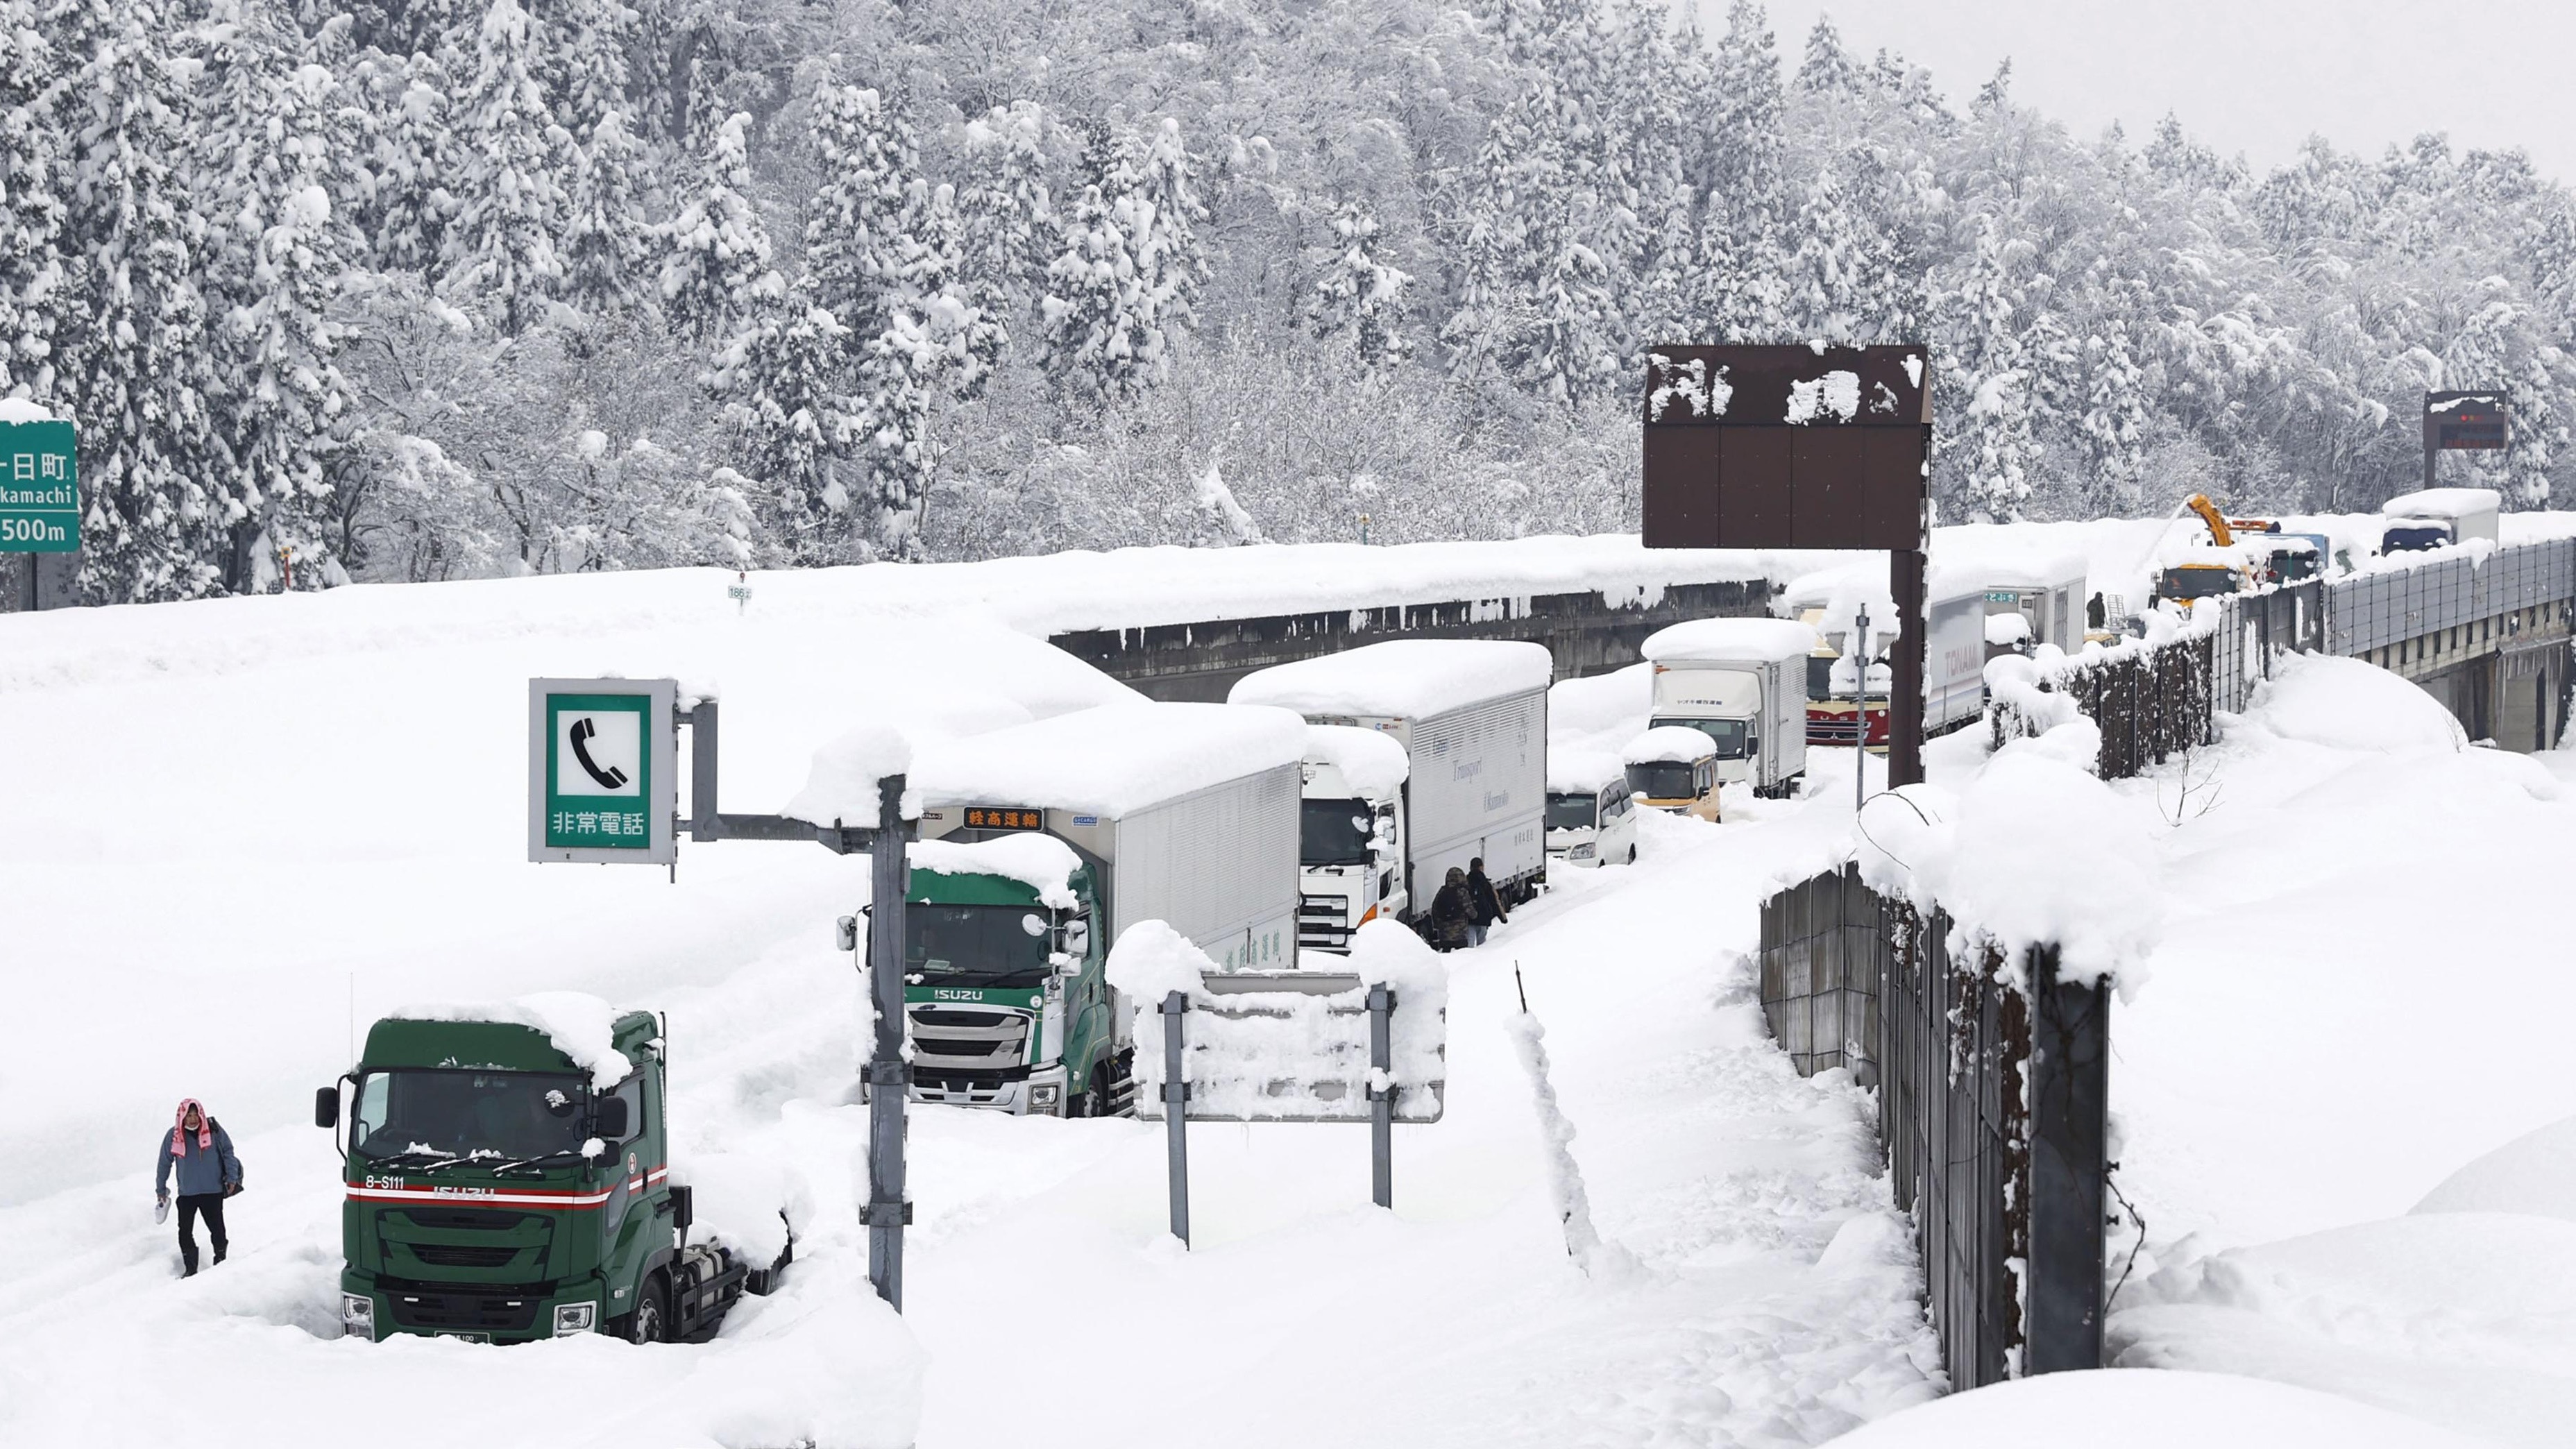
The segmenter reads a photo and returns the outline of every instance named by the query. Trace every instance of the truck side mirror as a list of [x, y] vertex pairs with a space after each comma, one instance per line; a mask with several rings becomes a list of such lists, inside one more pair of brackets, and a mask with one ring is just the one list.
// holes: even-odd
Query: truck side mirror
[[598, 1100], [594, 1107], [594, 1134], [604, 1139], [619, 1139], [627, 1136], [630, 1126], [628, 1100], [613, 1096]]
[[333, 1129], [338, 1125], [340, 1099], [339, 1088], [335, 1085], [317, 1090], [315, 1100], [314, 1121], [316, 1128]]
[[1066, 922], [1064, 929], [1064, 951], [1078, 961], [1087, 957], [1090, 940], [1090, 923], [1088, 918], [1078, 916]]
[[855, 952], [858, 947], [858, 918], [854, 915], [844, 915], [838, 918], [836, 925], [836, 947], [843, 952]]
[[673, 1184], [667, 1190], [675, 1228], [684, 1236], [693, 1224], [693, 1189], [686, 1185]]

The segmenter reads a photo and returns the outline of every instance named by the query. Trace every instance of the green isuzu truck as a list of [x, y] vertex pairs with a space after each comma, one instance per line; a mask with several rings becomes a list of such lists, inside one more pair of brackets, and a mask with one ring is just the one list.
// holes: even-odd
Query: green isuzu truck
[[514, 1020], [387, 1018], [371, 1027], [359, 1066], [316, 1094], [316, 1125], [337, 1130], [345, 1113], [342, 1320], [346, 1333], [374, 1340], [399, 1332], [507, 1343], [601, 1331], [639, 1342], [708, 1338], [743, 1292], [769, 1292], [793, 1249], [754, 1269], [727, 1246], [688, 1243], [694, 1195], [669, 1181], [662, 1027], [641, 1011], [583, 1021], [572, 998], [541, 998], [556, 1003], [546, 1012], [494, 1011]]

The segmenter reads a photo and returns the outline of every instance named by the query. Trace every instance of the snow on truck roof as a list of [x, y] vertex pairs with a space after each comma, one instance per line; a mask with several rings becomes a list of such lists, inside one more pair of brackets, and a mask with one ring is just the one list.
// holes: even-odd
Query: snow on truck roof
[[1558, 750], [1551, 748], [1547, 759], [1547, 790], [1559, 794], [1593, 794], [1613, 784], [1624, 784], [1626, 777], [1623, 761], [1611, 752], [1596, 750]]
[[1653, 663], [1782, 660], [1807, 657], [1818, 644], [1816, 629], [1799, 621], [1755, 618], [1721, 618], [1688, 621], [1666, 627], [1646, 639], [1640, 652]]
[[1159, 802], [1275, 768], [1298, 766], [1306, 743], [1305, 721], [1284, 710], [1203, 703], [1106, 705], [922, 747], [915, 757], [911, 784], [926, 805], [1011, 804], [1122, 816]]
[[2467, 487], [2444, 487], [2418, 491], [2389, 498], [2380, 509], [2384, 517], [2418, 517], [2452, 519], [2483, 512], [2498, 512], [2502, 506], [2499, 490]]
[[906, 853], [910, 868], [948, 875], [993, 875], [1027, 884], [1037, 895], [1041, 903], [1055, 909], [1070, 909], [1078, 904], [1071, 888], [1071, 877], [1080, 866], [1080, 859], [1070, 845], [1053, 836], [1031, 831], [1015, 833], [980, 842], [929, 840], [911, 842]]
[[1409, 760], [1402, 745], [1391, 736], [1364, 727], [1333, 725], [1309, 725], [1306, 729], [1305, 760], [1333, 767], [1352, 790], [1369, 799], [1383, 800], [1393, 796], [1409, 775]]
[[1646, 730], [1629, 743], [1622, 752], [1627, 764], [1645, 764], [1671, 762], [1692, 763], [1712, 755], [1715, 748], [1713, 737], [1691, 726], [1665, 725]]
[[590, 1075], [595, 1090], [608, 1091], [633, 1070], [633, 1063], [615, 1047], [616, 1025], [625, 1014], [600, 997], [580, 992], [558, 991], [531, 994], [503, 1002], [421, 1004], [390, 1012], [389, 1019], [432, 1022], [476, 1022], [526, 1027], [540, 1034], [577, 1069]]
[[1236, 682], [1228, 697], [1234, 705], [1274, 705], [1306, 715], [1385, 716], [1417, 720], [1487, 700], [1548, 688], [1552, 675], [1552, 657], [1543, 645], [1518, 641], [1409, 639], [1392, 640], [1259, 670]]

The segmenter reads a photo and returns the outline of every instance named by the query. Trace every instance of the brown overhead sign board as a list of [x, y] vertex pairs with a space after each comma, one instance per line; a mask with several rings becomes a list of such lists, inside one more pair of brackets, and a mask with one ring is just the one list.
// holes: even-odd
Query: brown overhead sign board
[[1649, 352], [1644, 403], [1643, 504], [1645, 545], [1663, 548], [1782, 548], [1914, 550], [1921, 547], [1931, 404], [1929, 355], [1922, 345], [1854, 347], [1783, 346], [1672, 346]]
[[2458, 391], [2427, 392], [2424, 427], [2426, 447], [2430, 450], [2504, 450], [2509, 444], [2509, 414], [2505, 395], [2499, 390]]

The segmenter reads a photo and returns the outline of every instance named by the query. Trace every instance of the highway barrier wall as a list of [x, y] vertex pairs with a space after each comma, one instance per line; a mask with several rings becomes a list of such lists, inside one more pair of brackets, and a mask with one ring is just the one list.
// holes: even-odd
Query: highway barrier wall
[[[1928, 1304], [1953, 1389], [2100, 1364], [2104, 1282], [2109, 986], [2060, 980], [2054, 947], [2031, 948], [2014, 959], [1972, 932], [1962, 936], [1946, 913], [1882, 897], [1849, 864], [1777, 892], [1761, 908], [1761, 993], [1766, 1019], [1802, 1075], [1840, 1066], [1877, 1091], [1879, 1135], [1897, 1207], [1913, 1217]], [[1953, 940], [1979, 941], [1963, 958]]]

